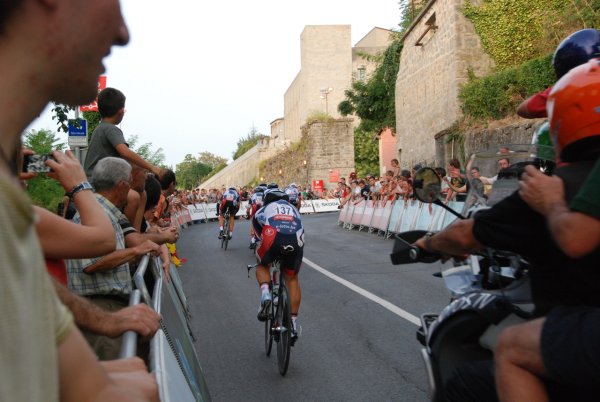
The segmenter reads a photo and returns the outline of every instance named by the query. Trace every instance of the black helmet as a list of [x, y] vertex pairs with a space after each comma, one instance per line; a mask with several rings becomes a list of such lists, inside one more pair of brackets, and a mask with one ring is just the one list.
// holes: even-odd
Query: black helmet
[[285, 193], [278, 189], [269, 189], [265, 191], [264, 195], [263, 202], [265, 206], [274, 201], [283, 200], [290, 202], [289, 201], [289, 196]]
[[593, 58], [600, 57], [600, 31], [589, 28], [580, 30], [570, 35], [559, 44], [553, 56], [552, 63], [558, 80], [573, 68], [582, 64]]
[[261, 186], [263, 185], [258, 185], [260, 186], [257, 186], [254, 190], [255, 193], [264, 192], [266, 189], [266, 187]]
[[267, 189], [278, 189], [278, 187], [277, 183], [272, 182], [267, 185]]

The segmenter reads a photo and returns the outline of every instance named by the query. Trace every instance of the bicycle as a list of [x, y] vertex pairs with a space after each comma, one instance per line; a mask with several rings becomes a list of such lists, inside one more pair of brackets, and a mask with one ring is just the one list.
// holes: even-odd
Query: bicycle
[[[269, 287], [271, 291], [272, 301], [267, 320], [265, 321], [264, 340], [264, 344], [266, 356], [270, 356], [272, 348], [273, 340], [277, 345], [277, 349], [278, 369], [281, 376], [285, 376], [289, 366], [290, 350], [293, 343], [292, 336], [292, 324], [290, 302], [288, 290], [285, 284], [284, 276], [281, 275], [279, 258], [271, 263], [270, 272], [271, 279]], [[288, 253], [294, 250], [292, 246], [282, 246], [282, 253]], [[247, 266], [249, 278], [249, 273], [252, 268], [256, 268], [258, 264]]]
[[230, 214], [228, 209], [224, 214], [223, 216], [224, 220], [223, 230], [223, 234], [221, 238], [221, 248], [227, 251], [227, 247], [229, 239], [229, 230]]

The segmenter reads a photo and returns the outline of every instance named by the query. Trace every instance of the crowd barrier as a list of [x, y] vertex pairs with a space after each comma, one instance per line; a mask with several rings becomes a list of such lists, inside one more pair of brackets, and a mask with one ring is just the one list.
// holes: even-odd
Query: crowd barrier
[[[299, 212], [302, 214], [312, 213], [331, 212], [339, 210], [340, 201], [337, 197], [333, 199], [303, 200]], [[200, 221], [204, 222], [211, 220], [217, 219], [216, 210], [217, 203], [198, 203], [195, 205], [187, 205], [187, 209], [184, 213], [189, 212], [192, 221]], [[246, 209], [248, 205], [248, 201], [242, 201], [236, 216], [246, 216]], [[181, 213], [177, 212], [172, 215], [177, 222]]]
[[[139, 303], [141, 299], [161, 315], [161, 326], [150, 342], [149, 366], [151, 371], [156, 375], [161, 402], [203, 402], [211, 400], [201, 367], [193, 343], [194, 339], [190, 326], [190, 315], [186, 297], [182, 287], [182, 283], [176, 267], [172, 265], [170, 272], [170, 280], [166, 279], [159, 257], [151, 257], [147, 255], [142, 258], [134, 276], [135, 289], [130, 298], [130, 305]], [[137, 335], [131, 331], [124, 334], [121, 347], [120, 357], [124, 358], [136, 355]]]
[[[356, 228], [360, 231], [366, 229], [370, 233], [375, 232], [388, 238], [394, 234], [412, 230], [419, 230], [438, 231], [447, 226], [456, 219], [454, 215], [438, 205], [423, 203], [416, 200], [375, 201], [369, 200], [360, 200], [359, 202], [347, 202], [339, 213], [338, 224], [348, 229]], [[448, 206], [456, 211], [461, 211], [465, 202], [451, 201]]]

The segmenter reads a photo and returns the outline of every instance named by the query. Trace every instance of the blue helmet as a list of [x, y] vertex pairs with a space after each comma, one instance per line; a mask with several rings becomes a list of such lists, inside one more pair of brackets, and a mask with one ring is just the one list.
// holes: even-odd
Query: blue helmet
[[589, 28], [580, 30], [570, 35], [559, 44], [553, 56], [552, 63], [558, 80], [573, 68], [582, 64], [593, 58], [600, 57], [600, 31]]

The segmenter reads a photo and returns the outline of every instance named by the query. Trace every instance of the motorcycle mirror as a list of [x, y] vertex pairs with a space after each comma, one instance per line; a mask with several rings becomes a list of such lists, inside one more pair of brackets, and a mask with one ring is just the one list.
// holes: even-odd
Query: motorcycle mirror
[[443, 203], [440, 198], [441, 192], [441, 179], [432, 168], [424, 167], [417, 171], [413, 179], [413, 185], [414, 193], [419, 200], [426, 203], [432, 203], [445, 209], [456, 216], [461, 219], [465, 219], [465, 217]]
[[440, 198], [441, 192], [441, 180], [435, 171], [430, 168], [426, 167], [416, 171], [413, 182], [414, 193], [419, 200], [426, 203], [433, 203]]

